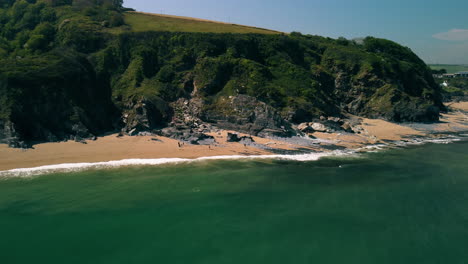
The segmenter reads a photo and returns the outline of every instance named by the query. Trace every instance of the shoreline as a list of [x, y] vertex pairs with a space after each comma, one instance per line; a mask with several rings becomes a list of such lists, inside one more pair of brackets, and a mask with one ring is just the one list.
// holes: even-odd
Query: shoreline
[[[313, 160], [317, 157], [336, 155], [337, 151], [344, 153], [354, 153], [371, 149], [376, 146], [376, 148], [417, 144], [437, 140], [451, 134], [462, 133], [468, 131], [468, 102], [450, 103], [452, 111], [443, 115], [440, 122], [433, 124], [398, 124], [376, 119], [361, 118], [363, 131], [359, 134], [343, 133], [315, 133], [311, 134], [315, 139], [294, 137], [289, 139], [252, 137], [256, 143], [248, 144], [227, 142], [227, 134], [232, 131], [221, 130], [210, 133], [215, 139], [217, 143], [210, 145], [184, 145], [173, 139], [157, 136], [149, 136], [119, 137], [112, 135], [100, 138], [95, 141], [89, 141], [85, 144], [70, 141], [66, 142], [37, 144], [33, 149], [12, 149], [5, 145], [0, 145], [0, 175], [11, 174], [13, 169], [18, 172], [33, 171], [44, 166], [51, 168], [56, 167], [66, 171], [65, 167], [85, 167], [89, 168], [109, 164], [124, 164], [120, 166], [140, 165], [153, 165], [215, 159], [253, 159], [284, 158], [305, 155], [310, 155], [305, 159]], [[246, 134], [237, 133], [242, 136]]]
[[46, 174], [78, 172], [88, 170], [112, 169], [126, 167], [151, 166], [186, 164], [197, 162], [210, 161], [235, 160], [277, 160], [307, 162], [308, 161], [316, 161], [325, 157], [358, 157], [358, 154], [374, 152], [382, 150], [399, 148], [418, 145], [422, 145], [430, 143], [437, 144], [448, 144], [463, 141], [468, 139], [468, 134], [461, 133], [465, 136], [458, 137], [448, 134], [444, 137], [438, 138], [431, 137], [417, 138], [409, 140], [396, 141], [371, 145], [363, 145], [361, 148], [318, 152], [287, 154], [242, 155], [233, 155], [205, 156], [193, 158], [182, 158], [130, 159], [114, 160], [102, 162], [64, 163], [59, 164], [45, 165], [34, 167], [11, 169], [0, 171], [0, 178], [24, 178]]

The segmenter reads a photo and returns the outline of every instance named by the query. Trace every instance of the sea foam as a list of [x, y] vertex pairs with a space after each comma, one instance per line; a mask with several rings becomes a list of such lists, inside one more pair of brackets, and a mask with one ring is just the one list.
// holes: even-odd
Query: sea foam
[[438, 144], [448, 144], [463, 140], [464, 139], [454, 136], [449, 136], [444, 138], [419, 138], [382, 144], [368, 145], [357, 149], [339, 150], [327, 152], [317, 152], [304, 154], [282, 155], [254, 155], [250, 156], [244, 155], [217, 156], [203, 157], [193, 159], [171, 158], [149, 159], [128, 159], [113, 161], [90, 163], [69, 163], [53, 165], [49, 165], [31, 168], [24, 168], [0, 171], [0, 178], [19, 177], [25, 178], [35, 176], [46, 174], [62, 172], [76, 172], [93, 169], [103, 169], [136, 166], [155, 166], [169, 164], [176, 164], [218, 160], [284, 160], [304, 162], [311, 161], [316, 161], [325, 157], [331, 157], [356, 156], [360, 153], [365, 152], [376, 152], [397, 147], [404, 147], [413, 145], [420, 145], [429, 143]]
[[136, 166], [155, 166], [169, 164], [178, 164], [204, 161], [225, 160], [265, 160], [269, 159], [274, 160], [280, 160], [299, 161], [303, 162], [308, 161], [316, 161], [323, 157], [344, 156], [349, 156], [356, 153], [353, 151], [331, 151], [333, 152], [314, 153], [291, 155], [256, 155], [248, 156], [242, 155], [220, 156], [202, 157], [194, 159], [171, 158], [149, 159], [128, 159], [113, 161], [90, 163], [68, 163], [42, 166], [30, 168], [24, 168], [0, 171], [0, 178], [11, 177], [29, 177], [60, 172], [76, 172], [93, 169], [103, 169]]

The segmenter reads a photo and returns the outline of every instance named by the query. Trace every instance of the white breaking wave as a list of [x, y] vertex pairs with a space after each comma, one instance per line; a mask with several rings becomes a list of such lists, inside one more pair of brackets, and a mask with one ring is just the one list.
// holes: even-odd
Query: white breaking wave
[[341, 150], [326, 152], [289, 155], [260, 155], [246, 156], [242, 155], [220, 156], [202, 157], [194, 159], [171, 158], [149, 159], [127, 159], [115, 161], [88, 163], [69, 163], [53, 165], [49, 165], [31, 168], [24, 168], [0, 171], [0, 178], [19, 177], [23, 178], [59, 172], [75, 172], [93, 169], [102, 169], [135, 166], [155, 166], [167, 164], [176, 164], [196, 162], [211, 160], [284, 160], [305, 162], [310, 161], [316, 161], [324, 157], [332, 157], [355, 156], [362, 152], [378, 152], [382, 150], [398, 147], [402, 147], [414, 145], [420, 145], [428, 143], [439, 144], [449, 144], [463, 139], [453, 136], [448, 138], [420, 138], [402, 141], [397, 141], [386, 144], [378, 144], [365, 146], [354, 150]]
[[349, 156], [355, 153], [354, 151], [331, 151], [333, 152], [315, 153], [292, 155], [267, 155], [245, 156], [240, 155], [224, 156], [201, 157], [194, 159], [171, 158], [149, 159], [127, 159], [115, 161], [88, 163], [69, 163], [43, 166], [31, 168], [24, 168], [0, 171], [0, 178], [13, 177], [23, 177], [23, 178], [59, 172], [76, 172], [85, 170], [115, 168], [133, 166], [155, 166], [167, 164], [176, 164], [196, 162], [211, 160], [264, 160], [268, 159], [277, 160], [282, 160], [299, 161], [303, 162], [308, 161], [316, 161], [323, 157], [344, 156]]
[[462, 139], [456, 137], [452, 137], [450, 138], [430, 139], [417, 139], [406, 141], [398, 141], [394, 143], [397, 145], [420, 145], [429, 143], [438, 144], [448, 144], [461, 141]]

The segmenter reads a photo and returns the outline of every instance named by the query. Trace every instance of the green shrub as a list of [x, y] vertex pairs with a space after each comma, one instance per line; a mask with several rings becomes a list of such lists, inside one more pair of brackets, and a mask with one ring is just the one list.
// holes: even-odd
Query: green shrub
[[25, 46], [27, 49], [34, 50], [45, 50], [47, 47], [48, 41], [46, 36], [38, 34], [32, 34], [30, 38], [26, 43]]

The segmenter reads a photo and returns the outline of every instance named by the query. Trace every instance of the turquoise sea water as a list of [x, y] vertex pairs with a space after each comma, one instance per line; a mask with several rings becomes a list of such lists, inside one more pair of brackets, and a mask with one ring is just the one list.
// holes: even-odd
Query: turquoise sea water
[[23, 179], [17, 178], [0, 178], [0, 263], [233, 263], [425, 263], [444, 263], [449, 264], [468, 263], [468, 141], [451, 144], [435, 144], [364, 154], [357, 158], [327, 158], [312, 162], [278, 161], [272, 160], [208, 161], [178, 165], [86, 171], [75, 173], [59, 173]]

